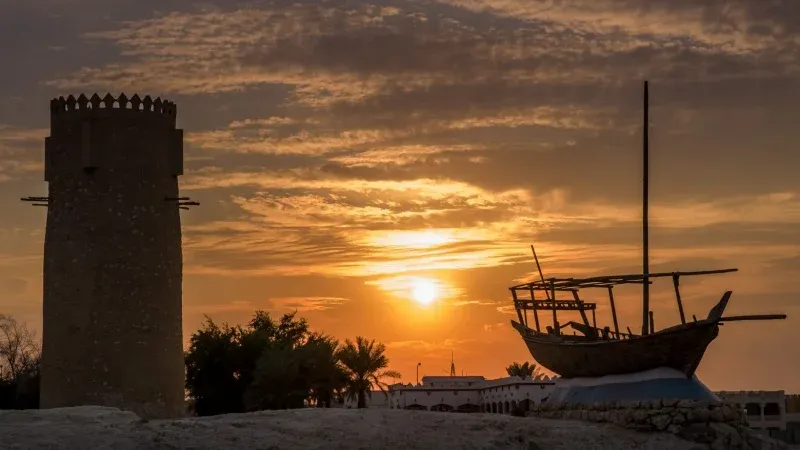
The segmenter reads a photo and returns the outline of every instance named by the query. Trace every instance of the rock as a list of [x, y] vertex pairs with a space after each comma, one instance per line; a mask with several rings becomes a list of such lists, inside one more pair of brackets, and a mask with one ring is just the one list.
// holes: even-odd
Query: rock
[[692, 423], [704, 423], [708, 422], [709, 418], [709, 410], [705, 408], [699, 408], [695, 409], [690, 409], [687, 414], [687, 422]]
[[711, 443], [710, 448], [712, 450], [733, 450], [729, 445], [727, 441], [724, 437], [722, 437], [717, 439]]
[[672, 416], [671, 423], [673, 424], [680, 425], [686, 422], [686, 418], [683, 413], [677, 412]]
[[667, 429], [668, 432], [673, 434], [677, 434], [681, 431], [682, 427], [676, 424], [672, 424], [668, 426]]
[[536, 443], [532, 441], [528, 441], [526, 445], [526, 449], [529, 450], [542, 450], [542, 447]]
[[737, 422], [737, 423], [742, 421], [742, 416], [741, 411], [737, 408], [735, 408], [731, 405], [725, 404], [727, 405], [723, 405], [722, 410], [723, 420], [726, 422]]
[[671, 408], [676, 406], [678, 402], [678, 400], [676, 399], [664, 399], [662, 402], [664, 407], [669, 407]]
[[680, 408], [695, 408], [695, 404], [696, 402], [692, 400], [679, 400], [676, 406]]
[[677, 434], [681, 438], [694, 442], [706, 444], [709, 444], [713, 442], [715, 438], [715, 431], [705, 424], [694, 423], [683, 427], [681, 429]]
[[724, 422], [724, 416], [722, 410], [722, 408], [718, 407], [713, 407], [713, 408], [709, 410], [709, 421], [713, 422], [717, 422], [721, 423]]
[[624, 426], [629, 423], [629, 421], [626, 417], [625, 413], [623, 411], [619, 410], [618, 411], [614, 411], [614, 413], [611, 417], [611, 418], [610, 422], [616, 425]]
[[663, 404], [661, 399], [657, 399], [651, 401], [649, 406], [651, 410], [652, 409], [657, 410], [662, 409], [663, 405]]
[[643, 410], [634, 410], [632, 413], [632, 421], [636, 423], [643, 423], [647, 420], [648, 416], [647, 411]]
[[667, 414], [661, 414], [651, 418], [650, 421], [654, 426], [654, 427], [660, 431], [664, 430], [670, 425], [671, 417]]

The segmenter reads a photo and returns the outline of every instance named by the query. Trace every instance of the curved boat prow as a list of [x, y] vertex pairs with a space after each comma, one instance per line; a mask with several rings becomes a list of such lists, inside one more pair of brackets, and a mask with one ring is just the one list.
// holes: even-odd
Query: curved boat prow
[[719, 321], [722, 317], [730, 298], [732, 294], [732, 291], [726, 291], [721, 299], [715, 307], [711, 309], [708, 315], [707, 320], [712, 321]]

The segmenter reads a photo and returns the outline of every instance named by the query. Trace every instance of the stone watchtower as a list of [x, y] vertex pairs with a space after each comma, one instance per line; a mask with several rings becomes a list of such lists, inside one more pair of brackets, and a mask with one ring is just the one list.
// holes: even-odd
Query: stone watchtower
[[96, 95], [62, 98], [51, 100], [51, 131], [45, 142], [45, 179], [49, 184], [49, 197], [26, 199], [48, 207], [44, 252], [43, 343], [41, 377], [41, 408], [87, 405], [110, 406], [132, 411], [146, 418], [180, 417], [184, 411], [184, 365], [182, 339], [182, 254], [179, 209], [196, 204], [178, 196], [178, 177], [183, 171], [183, 131], [176, 128], [176, 104], [158, 99], [106, 95], [103, 99]]

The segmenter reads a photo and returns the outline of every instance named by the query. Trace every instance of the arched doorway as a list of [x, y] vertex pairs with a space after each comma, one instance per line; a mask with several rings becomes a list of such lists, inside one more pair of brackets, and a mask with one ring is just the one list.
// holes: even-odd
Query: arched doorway
[[408, 410], [420, 410], [427, 411], [427, 407], [417, 404], [410, 404], [412, 405], [408, 405], [403, 409]]
[[449, 412], [454, 409], [451, 405], [441, 403], [436, 405], [435, 405], [430, 408], [431, 411], [444, 412]]
[[480, 408], [478, 405], [469, 403], [465, 403], [465, 404], [460, 405], [456, 408], [455, 412], [464, 413], [475, 413], [480, 412]]

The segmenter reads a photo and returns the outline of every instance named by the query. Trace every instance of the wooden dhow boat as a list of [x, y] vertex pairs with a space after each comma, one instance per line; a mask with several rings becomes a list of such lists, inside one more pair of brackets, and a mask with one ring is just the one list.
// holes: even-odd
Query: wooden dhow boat
[[[648, 235], [648, 83], [644, 83], [644, 129], [643, 134], [644, 162], [643, 223], [643, 274], [601, 276], [586, 278], [544, 278], [535, 250], [531, 245], [540, 280], [514, 286], [510, 288], [519, 322], [511, 320], [512, 326], [520, 333], [532, 356], [540, 365], [564, 378], [589, 377], [635, 373], [663, 367], [673, 368], [692, 378], [708, 346], [718, 335], [720, 325], [726, 322], [752, 320], [777, 320], [787, 318], [784, 314], [723, 317], [732, 292], [727, 290], [705, 318], [687, 321], [682, 304], [679, 282], [681, 278], [734, 272], [738, 269], [731, 269], [685, 272], [649, 273]], [[655, 278], [672, 278], [681, 324], [656, 331], [652, 312], [649, 305], [649, 288]], [[616, 311], [613, 288], [623, 284], [643, 284], [642, 330], [637, 335], [626, 326], [626, 332], [620, 331]], [[582, 289], [607, 289], [613, 321], [613, 330], [609, 327], [598, 328], [596, 322], [596, 304], [583, 301], [580, 296]], [[579, 311], [582, 322], [569, 321], [562, 325], [558, 320], [557, 311]], [[541, 330], [539, 315], [543, 311], [552, 311], [552, 325]], [[568, 335], [562, 331], [569, 326], [578, 334]], [[529, 326], [529, 311], [533, 313], [534, 329]], [[591, 312], [592, 320], [590, 324], [587, 312]]]

